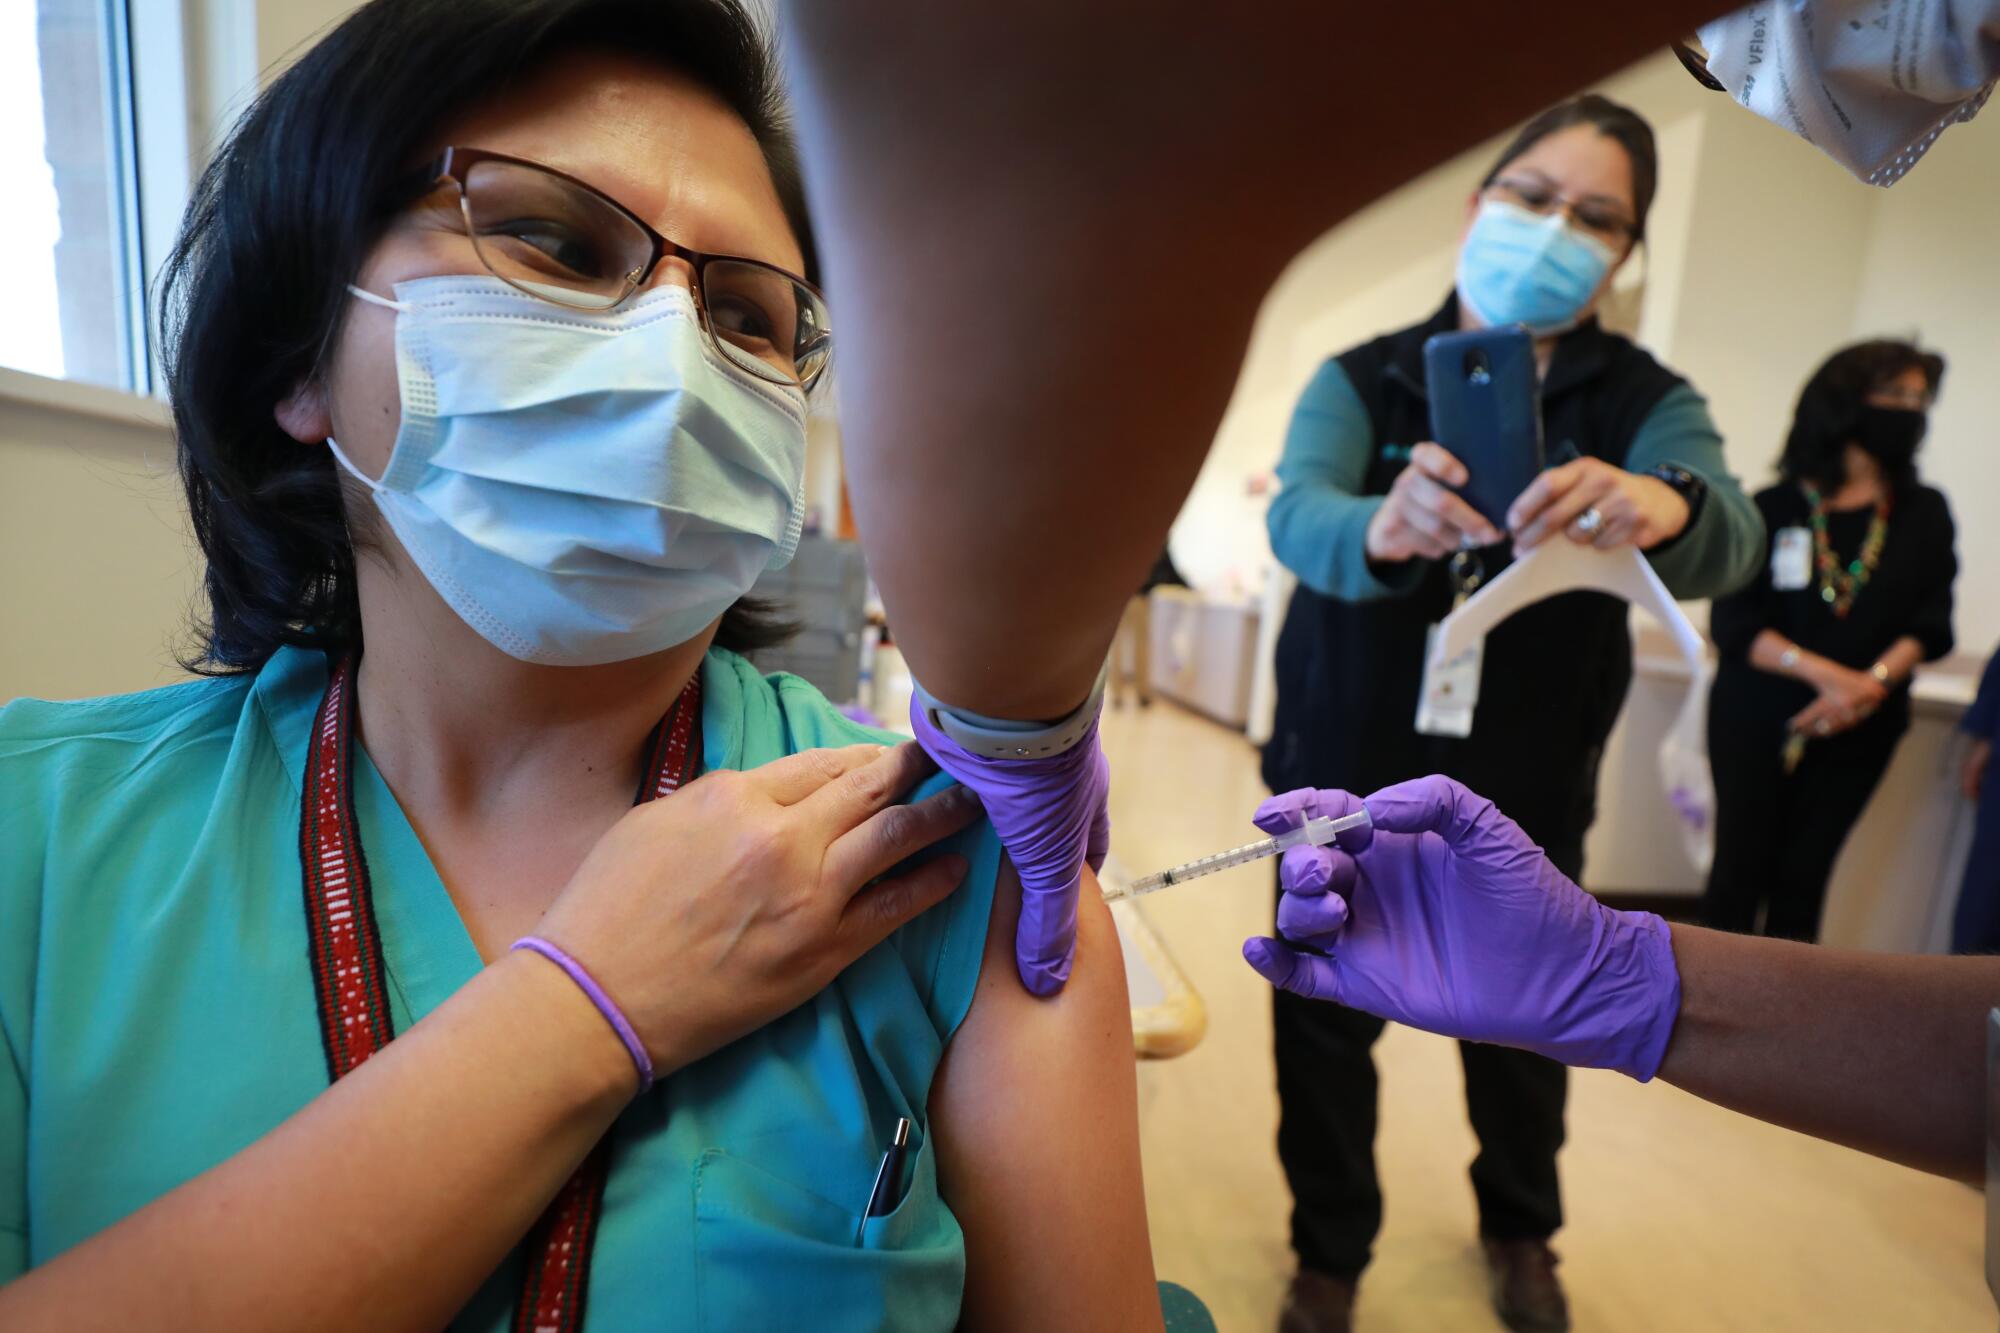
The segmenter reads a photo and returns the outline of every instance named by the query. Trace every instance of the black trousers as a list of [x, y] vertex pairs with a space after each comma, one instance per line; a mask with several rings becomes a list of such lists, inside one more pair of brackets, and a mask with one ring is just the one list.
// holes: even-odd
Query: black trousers
[[1712, 715], [1710, 741], [1717, 802], [1715, 855], [1703, 903], [1704, 921], [1714, 928], [1746, 934], [1757, 930], [1759, 909], [1765, 913], [1761, 933], [1772, 937], [1816, 942], [1830, 876], [1841, 848], [1881, 780], [1901, 734], [1901, 726], [1856, 728], [1856, 732], [1808, 745], [1796, 770], [1788, 776], [1782, 770], [1782, 730], [1717, 727]]
[[[1371, 1049], [1386, 1022], [1358, 1011], [1277, 991], [1274, 1000], [1274, 1037], [1280, 1104], [1279, 1155], [1293, 1195], [1292, 1243], [1301, 1267], [1352, 1280], [1366, 1267], [1383, 1216], [1383, 1198], [1374, 1160], [1378, 1080]], [[1567, 1068], [1543, 1057], [1498, 1046], [1460, 1041], [1468, 1111], [1480, 1147], [1470, 1171], [1482, 1235], [1498, 1239], [1546, 1238], [1563, 1224], [1556, 1156], [1564, 1140]], [[1581, 847], [1550, 859], [1574, 879], [1581, 870]]]

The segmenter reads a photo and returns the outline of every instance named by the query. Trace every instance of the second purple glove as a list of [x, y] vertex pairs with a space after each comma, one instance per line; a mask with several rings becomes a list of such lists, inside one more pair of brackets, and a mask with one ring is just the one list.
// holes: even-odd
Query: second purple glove
[[913, 703], [910, 720], [917, 740], [943, 770], [978, 795], [1021, 881], [1022, 903], [1016, 943], [1017, 968], [1024, 986], [1035, 995], [1055, 995], [1067, 981], [1073, 959], [1081, 868], [1086, 863], [1099, 870], [1109, 849], [1108, 765], [1099, 744], [1097, 723], [1094, 719], [1079, 742], [1062, 754], [1036, 759], [1001, 759], [972, 754], [935, 728], [921, 706]]
[[[1441, 776], [1386, 787], [1366, 798], [1373, 834], [1341, 848], [1301, 846], [1288, 849], [1280, 866], [1279, 934], [1329, 955], [1305, 953], [1280, 940], [1254, 937], [1243, 946], [1246, 959], [1268, 982], [1300, 995], [1333, 1001], [1434, 1033], [1528, 1049], [1573, 1066], [1612, 1068], [1644, 1082], [1656, 1074], [1668, 1046], [1681, 997], [1668, 926], [1655, 914], [1609, 910], [1563, 875], [1513, 821], [1482, 797]], [[1272, 797], [1253, 818], [1266, 833], [1281, 833], [1316, 815], [1346, 815], [1363, 803], [1346, 792], [1303, 790]]]

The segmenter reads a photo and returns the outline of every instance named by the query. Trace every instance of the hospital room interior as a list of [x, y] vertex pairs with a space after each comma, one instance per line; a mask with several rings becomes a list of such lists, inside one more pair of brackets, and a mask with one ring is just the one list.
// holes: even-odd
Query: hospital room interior
[[[1108, 771], [1109, 842], [1053, 880], [1108, 901], [1116, 948], [1094, 948], [1093, 903], [1046, 991], [1122, 961], [1130, 1040], [1102, 1055], [1135, 1080], [1143, 1232], [1170, 1329], [1990, 1330], [1989, 1203], [1977, 1186], [1727, 1110], [1649, 1060], [1554, 1060], [1388, 1021], [1403, 1000], [1274, 991], [1257, 939], [1289, 935], [1301, 835], [1282, 833], [1266, 802], [1294, 787], [1296, 822], [1437, 770], [1490, 798], [1580, 907], [1660, 937], [1689, 926], [1804, 942], [1799, 948], [1909, 957], [2000, 952], [2000, 782], [1981, 781], [2000, 703], [1988, 660], [2000, 648], [2000, 110], [1935, 133], [1888, 189], [1706, 83], [1698, 54], [1664, 45], [1588, 87], [1556, 89], [1522, 116], [1347, 215], [1298, 252], [1257, 306], [1246, 352], [1191, 488], [1149, 572], [1123, 606], [1096, 689], [1094, 732]], [[121, 771], [102, 758], [50, 758], [75, 733], [89, 754], [146, 765], [196, 744], [164, 731], [103, 748], [140, 715], [72, 701], [233, 688], [323, 666], [305, 637], [231, 657], [207, 554], [234, 504], [276, 491], [208, 491], [198, 535], [184, 489], [208, 462], [182, 436], [215, 420], [175, 399], [164, 340], [194, 332], [248, 356], [253, 340], [186, 312], [163, 336], [160, 278], [172, 252], [185, 284], [204, 277], [200, 247], [174, 251], [210, 156], [239, 117], [362, 6], [349, 0], [0, 0], [0, 167], [11, 185], [0, 233], [20, 264], [0, 305], [0, 785], [8, 805], [50, 812], [0, 823], [0, 838], [149, 842], [144, 813], [129, 804], [89, 825], [63, 782], [115, 790]], [[853, 423], [878, 420], [844, 383], [840, 285], [796, 283], [837, 349], [818, 369], [781, 376], [780, 394], [709, 330], [688, 363], [725, 386], [760, 385], [740, 439], [803, 422], [803, 472], [746, 595], [788, 622], [740, 641], [750, 668], [713, 648], [692, 696], [717, 767], [719, 681], [790, 711], [780, 750], [915, 738], [956, 778], [945, 754], [1028, 725], [954, 717], [913, 675], [939, 622], [899, 624], [897, 584], [871, 570], [870, 520], [895, 524], [889, 501], [869, 500]], [[45, 1263], [216, 1163], [222, 1149], [99, 1192], [82, 1163], [132, 1118], [53, 1123], [63, 1099], [118, 1100], [132, 1023], [89, 1024], [96, 1005], [144, 1008], [141, 983], [165, 985], [146, 932], [178, 929], [193, 858], [219, 855], [210, 836], [161, 862], [175, 875], [156, 919], [147, 896], [62, 880], [77, 852], [0, 853], [0, 1029], [23, 1085], [0, 1097], [0, 1313], [17, 1278], [23, 1300]], [[696, 1305], [627, 1303], [629, 1283], [592, 1297], [588, 1328], [1030, 1326], [977, 1316], [985, 1204], [961, 1205], [962, 1159], [935, 1160], [920, 1106], [911, 1198], [937, 1189], [964, 1219], [941, 1307], [896, 1295], [899, 1270], [851, 1275], [833, 1256], [760, 1248], [743, 1220], [711, 1222], [701, 1202], [688, 1246]], [[488, 967], [540, 968], [526, 984], [562, 984], [563, 971], [610, 1020], [640, 1069], [639, 1095], [683, 1118], [671, 1150], [697, 1162], [796, 1130], [788, 1111], [731, 1140], [728, 1048], [666, 1065], [620, 1014], [617, 969], [593, 966], [579, 909], [551, 908], [540, 960], [507, 950], [515, 929], [467, 925]], [[450, 991], [398, 975], [393, 879], [432, 841], [399, 757], [357, 759], [359, 835], [368, 836], [399, 1028]], [[1475, 414], [1518, 371], [1538, 456], [1494, 508], [1440, 455], [1453, 401]], [[399, 467], [414, 444], [407, 418], [327, 465], [350, 505], [374, 504], [373, 545], [389, 533], [473, 629], [514, 652], [448, 591], [414, 534], [444, 530], [376, 479], [392, 438]], [[906, 1018], [874, 991], [881, 945], [840, 982], [838, 1060], [769, 1036], [770, 1060], [885, 1069], [914, 1056], [888, 1044]], [[346, 323], [381, 332], [384, 381], [409, 403], [424, 282], [352, 275]], [[476, 183], [512, 161], [504, 114], [489, 107], [468, 123], [500, 135], [426, 141], [446, 145], [472, 254]], [[738, 248], [638, 218], [667, 237], [710, 319]], [[879, 1214], [863, 1180], [855, 1247], [945, 1244], [960, 1225]], [[1499, 271], [1550, 245], [1589, 271], [1568, 307]], [[300, 913], [295, 831], [310, 797], [278, 787], [270, 846], [289, 917]], [[1370, 856], [1327, 834], [1349, 934], [1369, 928]], [[439, 272], [482, 285], [474, 300], [536, 300], [489, 248]], [[1014, 990], [1012, 936], [989, 943], [965, 1036], [985, 1037], [989, 987]], [[1556, 525], [1531, 543], [1515, 519], [1532, 486], [1578, 478], [1592, 505], [1543, 497]], [[310, 1035], [316, 982], [288, 933], [272, 957], [295, 967], [297, 999], [259, 999]], [[615, 1150], [599, 1264], [636, 1244]], [[302, 1035], [274, 1098], [323, 1092], [319, 1047]], [[757, 1297], [803, 1283], [827, 1320], [745, 1314]], [[896, 1188], [908, 1119], [854, 1150]], [[453, 441], [469, 454], [482, 417], [450, 418], [451, 356], [428, 363]], [[1341, 940], [1271, 947], [1331, 978]], [[1959, 9], [2000, 69], [2000, 9]], [[1023, 1099], [1063, 1067], [1016, 1062], [1003, 1075]], [[855, 1106], [876, 1120], [907, 1088], [864, 1081]], [[500, 1327], [487, 1286], [451, 1327]], [[1035, 872], [980, 787], [1028, 897]], [[294, 398], [276, 404], [292, 450], [331, 435], [298, 428]], [[255, 776], [242, 732], [218, 783]], [[386, 664], [392, 633], [430, 613], [369, 622]], [[975, 1089], [968, 1041], [938, 1070]], [[500, 601], [538, 607], [551, 574]], [[399, 799], [412, 812], [375, 836], [369, 823]], [[552, 323], [623, 318], [573, 303]], [[626, 385], [599, 384], [594, 431]], [[578, 636], [602, 605], [562, 612]], [[128, 1144], [104, 1160], [104, 1176], [126, 1172]], [[463, 528], [518, 512], [495, 501]], [[806, 195], [817, 209], [817, 159], [808, 152]], [[188, 954], [189, 966], [226, 968], [224, 955]], [[78, 932], [120, 940], [88, 955]], [[687, 417], [672, 447], [699, 447]], [[1068, 1266], [1091, 1270], [1100, 1256], [1076, 1253]]]

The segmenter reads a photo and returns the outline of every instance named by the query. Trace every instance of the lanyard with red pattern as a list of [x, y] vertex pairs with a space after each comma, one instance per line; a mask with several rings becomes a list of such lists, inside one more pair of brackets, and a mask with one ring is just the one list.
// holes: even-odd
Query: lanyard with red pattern
[[[387, 1000], [386, 971], [352, 793], [356, 659], [350, 655], [333, 667], [309, 743], [301, 814], [300, 851], [311, 964], [323, 1046], [331, 1081], [339, 1079], [381, 1049], [395, 1034]], [[600, 1141], [560, 1191], [526, 1238], [527, 1262], [513, 1322], [514, 1333], [573, 1333], [582, 1328], [590, 1258], [602, 1207], [606, 1177], [605, 1146]], [[698, 670], [646, 741], [643, 775], [634, 805], [671, 794], [700, 771], [701, 681]]]

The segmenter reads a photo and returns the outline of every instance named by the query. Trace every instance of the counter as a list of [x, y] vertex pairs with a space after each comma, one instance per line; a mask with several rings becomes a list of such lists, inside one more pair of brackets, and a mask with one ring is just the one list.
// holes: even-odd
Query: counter
[[[1968, 743], [1955, 727], [1976, 693], [1982, 662], [1975, 657], [1958, 654], [1920, 669], [1912, 683], [1912, 725], [1836, 864], [1824, 916], [1822, 942], [1839, 946], [1892, 951], [1944, 952], [1972, 827], [1972, 807], [1958, 792], [1957, 774]], [[1628, 700], [1607, 746], [1599, 787], [1599, 815], [1586, 843], [1585, 886], [1602, 895], [1694, 899], [1704, 886], [1680, 844], [1657, 770], [1657, 750], [1683, 699], [1690, 670], [1649, 621], [1635, 636], [1635, 676]]]

